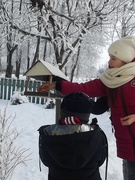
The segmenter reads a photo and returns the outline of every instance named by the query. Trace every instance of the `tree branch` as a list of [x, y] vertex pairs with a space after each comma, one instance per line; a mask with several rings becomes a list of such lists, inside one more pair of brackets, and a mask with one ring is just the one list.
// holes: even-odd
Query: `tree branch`
[[48, 37], [35, 34], [31, 33], [32, 32], [28, 32], [24, 30], [23, 30], [18, 27], [14, 25], [11, 25], [12, 28], [19, 31], [20, 32], [25, 35], [28, 35], [39, 38], [40, 37], [42, 39], [44, 39], [48, 41], [51, 41], [52, 39]]

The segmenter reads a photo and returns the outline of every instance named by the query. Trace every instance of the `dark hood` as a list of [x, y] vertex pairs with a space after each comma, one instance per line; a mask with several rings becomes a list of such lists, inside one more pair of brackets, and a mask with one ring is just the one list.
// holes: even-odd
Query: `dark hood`
[[[87, 167], [91, 167], [93, 165], [93, 161], [94, 159], [94, 163], [100, 161], [101, 159], [100, 154], [98, 155], [97, 151], [99, 151], [99, 144], [95, 144], [96, 140], [100, 138], [100, 132], [98, 136], [98, 132], [93, 130], [91, 131], [84, 132], [71, 134], [63, 135], [59, 135], [55, 136], [49, 135], [46, 134], [46, 128], [48, 128], [48, 126], [44, 126], [39, 129], [40, 135], [42, 132], [42, 137], [40, 137], [40, 156], [42, 161], [46, 166], [54, 168], [58, 168], [57, 167], [66, 169], [75, 170]], [[58, 125], [53, 125], [55, 126], [50, 126], [50, 128], [53, 132], [53, 128]], [[71, 125], [66, 125], [69, 126]]]

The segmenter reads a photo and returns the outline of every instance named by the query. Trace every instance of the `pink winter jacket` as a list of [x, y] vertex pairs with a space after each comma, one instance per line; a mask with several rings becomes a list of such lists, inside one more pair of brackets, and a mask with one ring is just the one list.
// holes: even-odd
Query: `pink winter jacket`
[[[127, 126], [122, 126], [120, 120], [121, 117], [124, 117], [124, 112], [122, 104], [121, 96], [120, 92], [120, 88], [118, 88], [117, 93], [117, 97], [115, 103], [111, 109], [111, 113], [112, 123], [114, 127], [115, 131], [116, 142], [117, 146], [117, 156], [123, 159], [125, 159], [131, 161], [135, 161], [135, 157], [133, 141], [129, 132]], [[102, 96], [107, 95], [108, 91], [108, 88], [102, 83], [100, 79], [97, 79], [95, 80], [80, 84], [76, 83], [73, 83], [65, 81], [61, 81], [61, 92], [64, 96], [65, 95], [72, 92], [83, 92], [87, 94], [91, 97], [98, 97]], [[124, 98], [126, 105], [127, 111], [129, 115], [134, 114], [135, 114], [135, 78], [129, 82], [124, 85], [123, 84]], [[135, 122], [133, 124], [132, 122], [131, 128], [135, 138]]]

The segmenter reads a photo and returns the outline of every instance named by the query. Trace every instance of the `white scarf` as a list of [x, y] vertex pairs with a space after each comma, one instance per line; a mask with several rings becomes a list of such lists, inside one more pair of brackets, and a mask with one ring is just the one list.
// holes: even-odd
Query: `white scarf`
[[131, 62], [133, 63], [129, 63], [122, 66], [118, 68], [107, 69], [100, 77], [100, 79], [103, 83], [104, 84], [108, 87], [111, 88], [116, 88], [128, 82], [134, 78], [135, 76], [135, 62]]

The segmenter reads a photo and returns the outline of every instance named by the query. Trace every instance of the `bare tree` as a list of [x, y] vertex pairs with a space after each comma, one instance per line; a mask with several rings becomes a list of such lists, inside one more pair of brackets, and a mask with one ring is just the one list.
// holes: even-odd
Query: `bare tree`
[[26, 162], [29, 160], [28, 157], [31, 154], [27, 154], [28, 149], [23, 148], [21, 147], [17, 147], [15, 144], [16, 141], [20, 133], [15, 129], [17, 128], [12, 127], [12, 123], [13, 123], [15, 116], [14, 118], [6, 116], [7, 108], [8, 107], [6, 107], [2, 115], [2, 112], [0, 112], [0, 180], [10, 180], [16, 167], [20, 164], [22, 164], [26, 165]]

